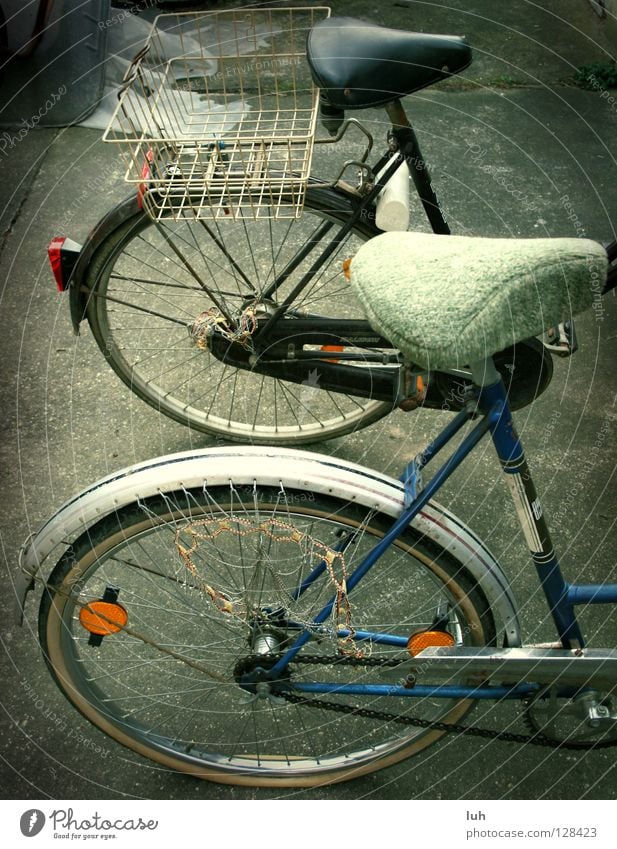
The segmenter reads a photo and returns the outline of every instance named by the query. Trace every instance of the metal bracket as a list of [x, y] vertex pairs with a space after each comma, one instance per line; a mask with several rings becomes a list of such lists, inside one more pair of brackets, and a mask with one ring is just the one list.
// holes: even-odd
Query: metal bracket
[[577, 338], [575, 329], [574, 320], [567, 320], [554, 327], [549, 328], [546, 334], [546, 340], [544, 343], [544, 348], [553, 354], [564, 358], [570, 356], [575, 353], [578, 347]]
[[350, 167], [354, 166], [360, 170], [360, 182], [359, 191], [366, 191], [368, 185], [369, 191], [374, 181], [374, 174], [372, 168], [366, 164], [369, 155], [373, 147], [374, 141], [372, 134], [356, 119], [350, 118], [345, 121], [336, 135], [331, 138], [320, 138], [314, 140], [314, 144], [334, 144], [340, 141], [347, 131], [350, 126], [355, 126], [367, 137], [367, 143], [362, 157], [358, 160], [354, 159], [345, 161], [334, 180], [324, 185], [324, 187], [333, 188], [339, 184], [346, 170]]
[[373, 147], [374, 139], [371, 133], [355, 118], [347, 118], [344, 122], [336, 135], [330, 138], [320, 138], [314, 140], [314, 144], [334, 144], [340, 141], [346, 133], [350, 126], [355, 126], [367, 137], [367, 145], [364, 153], [360, 160], [363, 164], [367, 159]]

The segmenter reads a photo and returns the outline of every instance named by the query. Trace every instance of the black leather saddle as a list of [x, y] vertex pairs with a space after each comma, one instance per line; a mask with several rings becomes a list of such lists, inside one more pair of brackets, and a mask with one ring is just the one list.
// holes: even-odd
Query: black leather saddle
[[315, 83], [321, 90], [321, 98], [335, 110], [360, 109], [384, 105], [465, 69], [472, 60], [471, 49], [463, 38], [402, 31], [383, 27], [347, 17], [333, 17], [316, 24], [309, 32], [307, 44], [307, 57]]

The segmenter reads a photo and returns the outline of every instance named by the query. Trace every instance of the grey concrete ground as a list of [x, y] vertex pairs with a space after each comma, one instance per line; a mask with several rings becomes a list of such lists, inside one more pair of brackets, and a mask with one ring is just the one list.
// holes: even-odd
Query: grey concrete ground
[[[111, 470], [155, 455], [213, 443], [161, 417], [126, 391], [107, 366], [86, 327], [79, 339], [72, 336], [66, 298], [56, 293], [44, 253], [50, 237], [61, 232], [81, 240], [101, 215], [126, 194], [114, 150], [100, 144], [98, 132], [74, 128], [31, 132], [0, 158], [0, 183], [3, 187], [0, 322], [0, 359], [4, 375], [0, 390], [3, 505], [0, 523], [2, 550], [2, 667], [0, 785], [5, 798], [125, 798], [230, 799], [272, 798], [341, 799], [443, 799], [616, 798], [615, 749], [582, 755], [452, 737], [413, 760], [345, 785], [301, 792], [236, 789], [198, 782], [160, 769], [117, 746], [77, 716], [52, 684], [38, 651], [35, 630], [38, 598], [30, 597], [24, 629], [11, 624], [17, 552], [22, 540], [72, 493]], [[582, 91], [567, 84], [575, 66], [611, 55], [611, 48], [586, 2], [469, 2], [335, 2], [335, 11], [407, 28], [467, 34], [477, 61], [461, 81], [411, 96], [407, 103], [433, 171], [435, 183], [455, 232], [494, 236], [586, 235], [606, 242], [616, 236], [617, 90]], [[555, 362], [555, 377], [547, 393], [515, 417], [537, 472], [537, 483], [570, 579], [615, 581], [617, 494], [615, 486], [617, 303], [609, 296], [601, 313], [584, 315], [577, 324], [581, 349], [573, 359]], [[523, 623], [534, 640], [550, 637], [541, 603], [494, 459], [483, 449], [451, 480], [443, 500], [464, 517], [505, 561], [521, 606]], [[372, 427], [319, 449], [395, 473], [444, 416], [422, 412], [396, 413]], [[601, 607], [583, 618], [586, 631], [614, 646], [617, 620]], [[474, 715], [479, 724], [523, 730], [519, 709], [511, 706], [499, 711], [488, 706]], [[318, 148], [313, 170], [325, 173], [351, 152], [346, 146], [336, 154]], [[367, 116], [379, 132], [380, 114]]]

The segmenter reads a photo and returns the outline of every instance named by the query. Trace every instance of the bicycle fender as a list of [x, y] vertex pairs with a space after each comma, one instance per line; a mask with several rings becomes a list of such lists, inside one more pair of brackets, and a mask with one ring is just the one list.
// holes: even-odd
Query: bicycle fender
[[[260, 484], [340, 497], [380, 511], [389, 516], [398, 517], [403, 509], [405, 492], [401, 482], [373, 470], [329, 456], [292, 449], [236, 446], [171, 454], [127, 467], [91, 485], [65, 503], [22, 547], [19, 557], [20, 581], [16, 590], [18, 605], [18, 622], [22, 621], [26, 595], [32, 588], [43, 563], [52, 551], [60, 545], [64, 549], [98, 521], [131, 503], [176, 490], [228, 485], [231, 479], [237, 486]], [[454, 515], [435, 502], [430, 502], [413, 521], [413, 527], [425, 534], [464, 563], [483, 590], [496, 618], [498, 633], [503, 632], [505, 646], [521, 645], [517, 608], [509, 583], [500, 566], [480, 539]]]
[[97, 223], [86, 238], [68, 281], [70, 312], [74, 333], [78, 335], [81, 322], [84, 318], [87, 304], [87, 298], [85, 293], [81, 291], [82, 281], [94, 254], [103, 241], [114, 230], [132, 217], [145, 214], [139, 206], [136, 194], [132, 194], [114, 207]]

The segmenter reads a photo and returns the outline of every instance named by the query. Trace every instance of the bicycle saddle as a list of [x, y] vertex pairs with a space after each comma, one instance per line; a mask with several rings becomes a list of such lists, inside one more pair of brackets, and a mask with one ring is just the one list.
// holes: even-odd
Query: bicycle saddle
[[471, 63], [471, 49], [462, 37], [424, 34], [386, 28], [347, 17], [335, 17], [322, 20], [310, 30], [307, 43], [307, 57], [315, 83], [328, 103], [338, 109], [359, 109], [383, 105], [461, 71]]
[[411, 361], [432, 369], [459, 368], [483, 359], [527, 337], [534, 336], [591, 306], [593, 301], [600, 298], [607, 272], [607, 255], [601, 245], [590, 240], [573, 238], [500, 239], [393, 232], [375, 237], [362, 246], [352, 261], [350, 279], [372, 325], [406, 355]]

